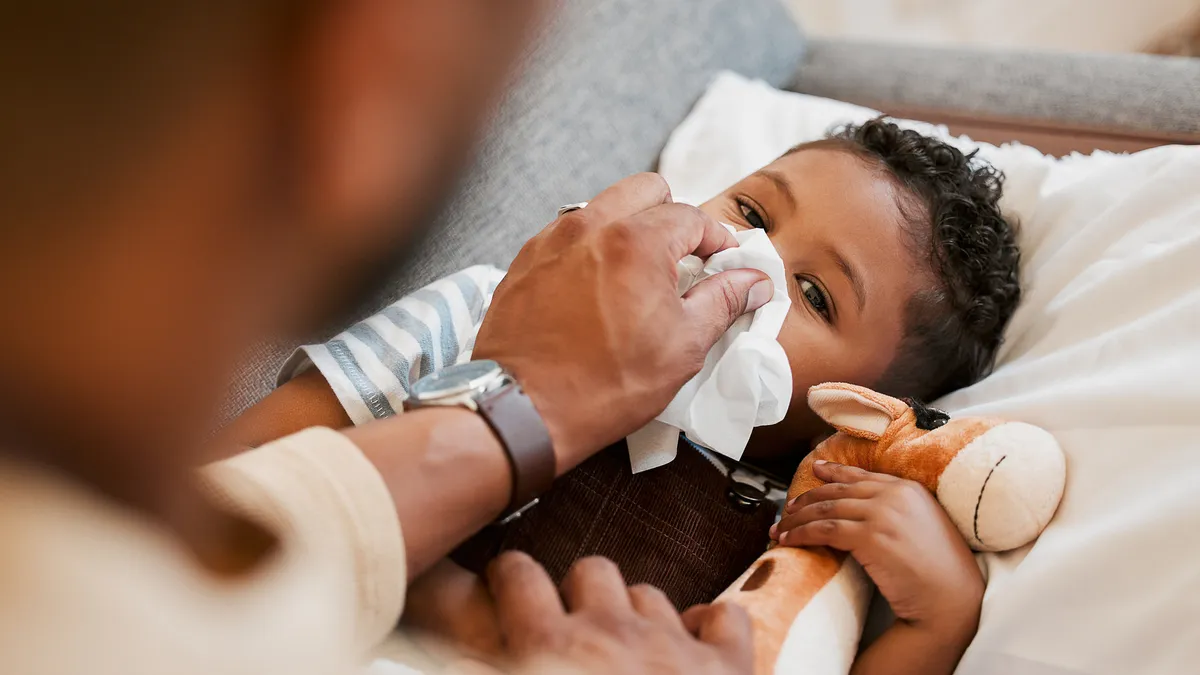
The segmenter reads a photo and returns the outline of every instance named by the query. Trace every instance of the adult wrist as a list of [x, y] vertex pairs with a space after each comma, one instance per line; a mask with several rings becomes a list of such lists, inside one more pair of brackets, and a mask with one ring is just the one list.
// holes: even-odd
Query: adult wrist
[[564, 474], [580, 464], [592, 455], [602, 449], [601, 445], [588, 442], [579, 425], [579, 404], [559, 389], [545, 384], [535, 368], [526, 368], [518, 361], [510, 359], [497, 359], [522, 387], [537, 411], [549, 435], [555, 459], [556, 477]]
[[540, 495], [549, 490], [558, 473], [558, 461], [549, 431], [537, 408], [519, 383], [507, 372], [504, 376], [505, 382], [494, 389], [479, 394], [475, 400], [478, 411], [500, 441], [510, 465], [512, 482], [509, 502], [502, 519], [513, 519], [537, 503]]
[[401, 523], [407, 555], [410, 580], [500, 515], [510, 499], [511, 477], [502, 446], [481, 416], [460, 407], [441, 407], [421, 410], [342, 431], [354, 442], [382, 476], [390, 492]]
[[410, 398], [405, 403], [406, 409], [454, 406], [477, 412], [499, 441], [509, 463], [511, 479], [510, 501], [504, 512], [504, 518], [514, 517], [536, 503], [539, 496], [549, 489], [556, 476], [557, 458], [554, 452], [552, 439], [538, 409], [517, 380], [496, 361], [483, 359], [453, 365], [423, 378], [413, 384]]

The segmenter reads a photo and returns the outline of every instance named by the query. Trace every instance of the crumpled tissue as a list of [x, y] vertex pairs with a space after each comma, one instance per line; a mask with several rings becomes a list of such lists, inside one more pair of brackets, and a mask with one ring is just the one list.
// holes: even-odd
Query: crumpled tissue
[[744, 268], [758, 269], [768, 274], [775, 287], [772, 299], [753, 313], [740, 317], [708, 353], [702, 370], [685, 384], [662, 413], [645, 427], [627, 437], [633, 474], [665, 465], [675, 458], [680, 430], [695, 443], [736, 460], [741, 458], [754, 427], [778, 423], [786, 415], [792, 392], [791, 372], [786, 354], [777, 339], [791, 305], [783, 261], [763, 230], [753, 229], [738, 231], [726, 225], [740, 243], [738, 247], [719, 252], [705, 260], [690, 255], [678, 263], [678, 291], [681, 296], [697, 283], [722, 271]]

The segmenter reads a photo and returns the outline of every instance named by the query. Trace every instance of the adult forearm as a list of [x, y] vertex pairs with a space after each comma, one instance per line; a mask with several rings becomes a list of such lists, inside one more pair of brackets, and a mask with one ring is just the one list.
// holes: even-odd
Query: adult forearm
[[389, 488], [402, 526], [407, 555], [407, 568], [410, 582], [456, 546], [495, 519], [508, 504], [512, 482], [510, 465], [499, 441], [480, 416], [461, 408], [419, 410], [345, 431], [346, 435], [359, 447], [380, 472]]
[[[391, 493], [403, 530], [410, 581], [500, 514], [508, 503], [511, 486], [511, 470], [501, 445], [486, 423], [476, 414], [458, 408], [419, 410], [344, 431], [380, 472]], [[288, 382], [228, 426], [217, 439], [213, 461], [314, 426], [350, 427], [349, 419], [323, 377], [313, 369]]]

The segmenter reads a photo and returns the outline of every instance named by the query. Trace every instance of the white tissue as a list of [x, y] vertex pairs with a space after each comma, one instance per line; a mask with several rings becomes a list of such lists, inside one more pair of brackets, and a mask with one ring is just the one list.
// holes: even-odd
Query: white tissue
[[783, 262], [764, 231], [756, 229], [737, 231], [727, 225], [739, 242], [739, 247], [719, 252], [705, 261], [693, 256], [686, 257], [678, 263], [680, 295], [704, 279], [723, 271], [742, 268], [758, 269], [768, 274], [775, 288], [772, 299], [753, 313], [740, 317], [709, 352], [702, 370], [684, 385], [662, 414], [645, 427], [627, 438], [632, 470], [636, 473], [661, 466], [674, 459], [680, 430], [696, 443], [735, 460], [740, 459], [754, 427], [778, 423], [786, 415], [792, 392], [791, 372], [786, 355], [777, 338], [791, 305]]

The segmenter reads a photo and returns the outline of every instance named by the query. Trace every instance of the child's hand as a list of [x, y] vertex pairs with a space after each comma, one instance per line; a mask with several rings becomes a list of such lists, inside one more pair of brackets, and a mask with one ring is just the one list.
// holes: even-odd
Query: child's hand
[[982, 576], [969, 548], [932, 494], [918, 483], [837, 464], [820, 462], [814, 465], [815, 476], [828, 482], [789, 502], [782, 520], [771, 530], [771, 537], [788, 546], [825, 546], [848, 552], [859, 562], [888, 601], [897, 617], [915, 625], [932, 625], [951, 632], [969, 631], [972, 636], [977, 625], [984, 587]]

